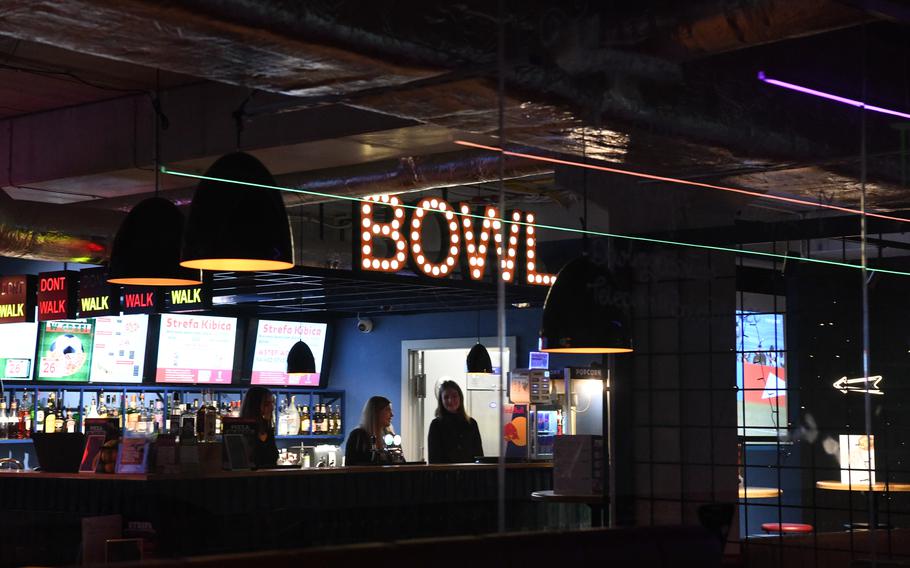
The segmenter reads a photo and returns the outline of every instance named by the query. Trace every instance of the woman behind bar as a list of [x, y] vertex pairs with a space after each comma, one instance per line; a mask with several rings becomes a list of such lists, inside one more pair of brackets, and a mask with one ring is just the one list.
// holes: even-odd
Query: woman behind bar
[[447, 380], [441, 384], [437, 398], [436, 418], [431, 422], [428, 435], [428, 463], [473, 463], [476, 457], [483, 456], [482, 441], [476, 421], [465, 412], [463, 392], [455, 381]]
[[275, 402], [274, 396], [269, 389], [259, 386], [253, 386], [245, 394], [241, 407], [241, 418], [252, 419], [256, 421], [257, 435], [253, 441], [253, 451], [252, 460], [255, 468], [264, 468], [277, 467], [278, 451], [275, 439], [273, 421]]
[[373, 396], [364, 405], [359, 426], [350, 432], [345, 448], [345, 465], [369, 465], [375, 463], [388, 463], [392, 461], [386, 449], [385, 438], [386, 434], [394, 434], [391, 425], [391, 421], [394, 416], [390, 400], [381, 396]]

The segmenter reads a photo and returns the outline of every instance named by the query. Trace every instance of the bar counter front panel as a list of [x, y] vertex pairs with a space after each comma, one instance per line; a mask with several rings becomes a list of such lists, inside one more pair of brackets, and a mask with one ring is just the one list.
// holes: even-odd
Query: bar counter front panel
[[[187, 555], [386, 540], [430, 536], [496, 532], [497, 469], [495, 465], [466, 464], [462, 465], [416, 465], [226, 472], [196, 476], [65, 474], [0, 471], [0, 566], [18, 563], [74, 563], [78, 558], [82, 517], [121, 513], [126, 521], [150, 521], [154, 526], [160, 556]], [[506, 465], [506, 521], [508, 530], [532, 530], [552, 527], [555, 523], [553, 508], [530, 502], [530, 492], [552, 488], [552, 466], [548, 463]]]

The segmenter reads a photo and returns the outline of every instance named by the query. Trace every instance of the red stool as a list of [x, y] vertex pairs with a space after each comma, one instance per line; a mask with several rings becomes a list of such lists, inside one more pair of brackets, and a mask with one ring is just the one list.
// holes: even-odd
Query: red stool
[[762, 530], [767, 533], [809, 533], [813, 532], [814, 528], [812, 525], [799, 523], [775, 523], [763, 523], [761, 526]]

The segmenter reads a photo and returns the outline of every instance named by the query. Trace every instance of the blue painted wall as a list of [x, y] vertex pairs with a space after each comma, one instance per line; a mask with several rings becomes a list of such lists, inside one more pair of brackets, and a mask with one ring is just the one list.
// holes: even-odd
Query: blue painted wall
[[[346, 390], [346, 433], [356, 425], [363, 405], [370, 396], [381, 395], [391, 399], [396, 409], [401, 407], [401, 341], [410, 340], [475, 337], [478, 333], [478, 314], [479, 318], [479, 336], [495, 336], [497, 331], [495, 310], [433, 314], [399, 315], [373, 318], [374, 331], [366, 335], [356, 330], [356, 318], [338, 319], [333, 325], [334, 329], [330, 357], [328, 388]], [[527, 366], [529, 352], [537, 349], [541, 309], [512, 309], [507, 312], [506, 335], [517, 337], [517, 367]], [[554, 369], [569, 365], [586, 365], [600, 358], [592, 355], [583, 356], [553, 355], [550, 359], [550, 368]], [[398, 415], [392, 421], [397, 432], [401, 428]]]

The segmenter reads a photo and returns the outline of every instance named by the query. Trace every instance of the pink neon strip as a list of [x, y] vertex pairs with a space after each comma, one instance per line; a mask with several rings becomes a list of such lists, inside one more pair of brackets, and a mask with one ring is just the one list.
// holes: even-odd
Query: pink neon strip
[[768, 78], [763, 71], [758, 71], [758, 79], [763, 82], [784, 88], [837, 102], [858, 108], [862, 108], [871, 111], [906, 118], [910, 118], [910, 114], [867, 104], [861, 101], [848, 98], [782, 81], [775, 79]]
[[583, 168], [659, 181], [724, 191], [746, 195], [759, 198], [780, 201], [810, 207], [815, 207], [888, 220], [902, 222], [910, 222], [910, 219], [863, 211], [846, 207], [819, 203], [801, 199], [772, 195], [753, 191], [655, 175], [644, 173], [570, 161], [530, 154], [508, 151], [497, 147], [484, 145], [461, 140], [454, 140], [456, 144], [468, 147], [496, 152], [501, 152], [506, 155], [557, 164]]

